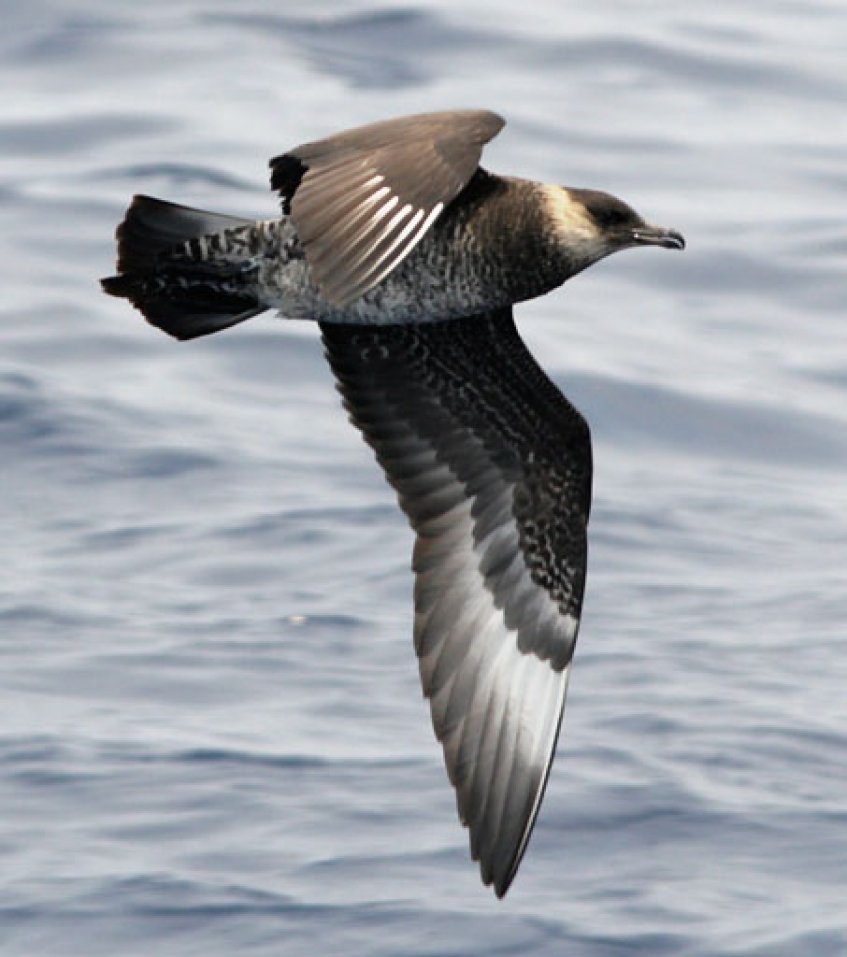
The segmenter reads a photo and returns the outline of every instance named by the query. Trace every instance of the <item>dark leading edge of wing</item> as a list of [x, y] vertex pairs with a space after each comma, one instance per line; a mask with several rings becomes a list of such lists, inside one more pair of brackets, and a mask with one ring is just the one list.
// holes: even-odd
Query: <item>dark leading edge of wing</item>
[[515, 875], [537, 815], [555, 749], [583, 595], [591, 479], [590, 437], [585, 421], [538, 367], [517, 333], [509, 309], [487, 315], [423, 325], [377, 327], [322, 325], [323, 339], [347, 409], [373, 449], [417, 535], [413, 559], [416, 574], [414, 634], [424, 692], [430, 698], [434, 729], [443, 745], [447, 770], [456, 791], [460, 820], [470, 828], [471, 855], [480, 861], [482, 877], [502, 897]]
[[282, 196], [284, 208], [290, 212], [317, 284], [328, 301], [340, 306], [350, 303], [378, 283], [409, 254], [448, 203], [458, 195], [477, 169], [483, 146], [501, 130], [505, 121], [489, 111], [468, 110], [423, 114], [372, 124], [301, 146], [271, 160], [271, 184]]

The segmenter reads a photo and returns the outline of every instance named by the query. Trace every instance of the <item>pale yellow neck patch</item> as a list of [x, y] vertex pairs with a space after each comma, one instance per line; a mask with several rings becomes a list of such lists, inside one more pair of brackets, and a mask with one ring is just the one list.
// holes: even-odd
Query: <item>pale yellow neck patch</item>
[[589, 263], [601, 258], [611, 252], [610, 246], [582, 202], [572, 198], [568, 190], [562, 187], [544, 184], [541, 188], [543, 200], [560, 243], [575, 257]]

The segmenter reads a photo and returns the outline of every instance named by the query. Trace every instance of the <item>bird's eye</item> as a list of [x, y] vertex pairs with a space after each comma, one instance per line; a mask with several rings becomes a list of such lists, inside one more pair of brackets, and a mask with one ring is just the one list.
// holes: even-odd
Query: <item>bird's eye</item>
[[623, 226], [631, 219], [631, 215], [628, 211], [615, 206], [603, 206], [601, 207], [596, 207], [592, 211], [593, 218], [602, 229], [608, 229]]

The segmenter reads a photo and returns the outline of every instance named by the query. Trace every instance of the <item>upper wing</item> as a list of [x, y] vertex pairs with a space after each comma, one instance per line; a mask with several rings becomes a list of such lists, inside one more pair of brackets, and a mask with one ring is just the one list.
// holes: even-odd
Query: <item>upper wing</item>
[[459, 194], [477, 169], [483, 145], [498, 133], [505, 122], [492, 112], [468, 110], [414, 115], [360, 127], [317, 142], [305, 144], [271, 161], [271, 186], [279, 191], [290, 212], [316, 281], [326, 298], [339, 306], [349, 303], [377, 284], [413, 249], [446, 205]]
[[417, 535], [412, 564], [416, 573], [414, 633], [424, 693], [430, 698], [433, 722], [456, 793], [460, 818], [470, 829], [472, 856], [480, 861], [483, 880], [502, 897], [514, 877], [539, 809], [556, 743], [583, 595], [591, 479], [590, 438], [586, 422], [537, 366], [518, 335], [509, 309], [487, 315], [421, 325], [389, 327], [321, 325], [324, 343], [351, 418], [373, 449]]

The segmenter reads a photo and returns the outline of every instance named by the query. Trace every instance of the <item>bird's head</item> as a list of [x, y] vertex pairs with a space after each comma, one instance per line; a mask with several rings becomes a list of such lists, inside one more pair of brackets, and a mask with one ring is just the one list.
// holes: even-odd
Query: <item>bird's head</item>
[[557, 244], [571, 261], [576, 272], [619, 250], [640, 246], [654, 246], [681, 250], [685, 248], [685, 241], [680, 232], [648, 223], [626, 203], [609, 194], [594, 190], [547, 186], [548, 207], [555, 231]]

